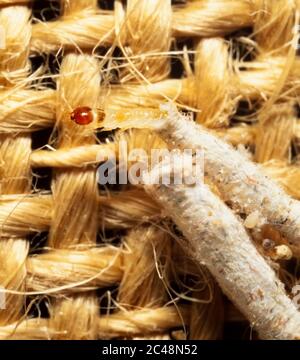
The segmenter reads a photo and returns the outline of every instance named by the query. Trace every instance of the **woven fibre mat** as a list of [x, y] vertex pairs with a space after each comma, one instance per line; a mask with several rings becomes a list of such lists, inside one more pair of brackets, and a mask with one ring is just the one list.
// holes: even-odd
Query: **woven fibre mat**
[[[0, 286], [6, 290], [1, 292], [0, 339], [254, 339], [258, 337], [251, 325], [222, 292], [204, 265], [198, 263], [182, 247], [182, 234], [161, 207], [138, 185], [101, 185], [97, 182], [98, 154], [108, 152], [124, 137], [131, 148], [142, 148], [146, 151], [165, 146], [162, 140], [149, 130], [104, 131], [98, 118], [111, 110], [121, 114], [135, 110], [159, 109], [160, 105], [171, 101], [183, 112], [190, 112], [195, 120], [257, 162], [265, 173], [281, 185], [293, 198], [300, 199], [300, 171], [298, 155], [300, 132], [298, 113], [300, 62], [297, 53], [297, 26], [299, 19], [300, 2], [295, 0], [135, 0], [68, 0], [54, 1], [0, 0], [0, 174], [1, 178], [0, 219]], [[290, 259], [274, 261], [273, 265], [289, 296], [300, 275], [297, 254]], [[252, 239], [260, 245], [264, 238], [276, 243], [281, 236], [273, 228], [265, 227], [259, 237]], [[83, 106], [91, 108], [91, 122], [83, 126], [78, 124]], [[79, 115], [73, 120], [71, 114], [76, 108]]]

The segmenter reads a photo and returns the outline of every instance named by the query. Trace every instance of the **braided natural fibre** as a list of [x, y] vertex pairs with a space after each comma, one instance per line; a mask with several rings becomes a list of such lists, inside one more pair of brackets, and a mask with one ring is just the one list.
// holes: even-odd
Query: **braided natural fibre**
[[[299, 338], [300, 329], [294, 332], [299, 313], [291, 307], [292, 287], [300, 282], [300, 275], [294, 265], [300, 258], [299, 229], [282, 232], [281, 225], [257, 227], [254, 210], [248, 214], [238, 198], [239, 214], [232, 206], [235, 190], [247, 187], [227, 187], [214, 177], [214, 154], [218, 154], [218, 170], [224, 164], [233, 173], [251, 162], [258, 163], [254, 174], [262, 173], [271, 178], [279, 205], [282, 197], [297, 209], [300, 198], [300, 124], [299, 120], [300, 62], [297, 50], [300, 0], [66, 0], [37, 2], [33, 0], [0, 0], [0, 296], [5, 296], [5, 308], [0, 309], [0, 339], [231, 339], [230, 327], [239, 325], [238, 339], [245, 338], [246, 330], [256, 325], [260, 338]], [[194, 144], [201, 146], [202, 139], [210, 139], [219, 150], [210, 152], [208, 144], [209, 164], [203, 188], [215, 214], [225, 214], [217, 225], [204, 221], [205, 203], [195, 204], [197, 188], [188, 190], [190, 195], [186, 196], [184, 186], [177, 189], [119, 184], [109, 186], [98, 184], [98, 167], [104, 157], [119, 162], [131, 149], [142, 148], [148, 156], [152, 149], [168, 149], [189, 141], [189, 132]], [[249, 253], [254, 254], [255, 262], [267, 275], [257, 276], [261, 288], [275, 289], [280, 277], [286, 288], [280, 285], [279, 306], [275, 295], [266, 293], [265, 303], [274, 302], [274, 321], [255, 317], [264, 313], [257, 302], [247, 303], [247, 287], [241, 274], [230, 273], [230, 263], [238, 269], [240, 260], [254, 285], [255, 276], [246, 269]], [[167, 135], [173, 125], [169, 111], [168, 128], [151, 131], [151, 126], [141, 126], [150, 114], [160, 114], [165, 103], [182, 112], [188, 112], [200, 129], [207, 128], [203, 138], [184, 123], [179, 125], [175, 137]], [[93, 115], [93, 121], [83, 127], [71, 120], [72, 111], [87, 106]], [[131, 120], [130, 126], [112, 126], [106, 133], [105, 122], [118, 117]], [[212, 246], [228, 246], [219, 234], [223, 231], [229, 239], [232, 234], [237, 234], [238, 239], [222, 252]], [[275, 255], [263, 247], [265, 239], [276, 244]], [[287, 306], [286, 327], [280, 327], [281, 311]], [[181, 195], [187, 200], [176, 207], [174, 197]], [[296, 225], [297, 211], [293, 209], [291, 228]], [[190, 238], [200, 253], [190, 250]], [[224, 266], [226, 274], [221, 273], [224, 256], [228, 261]], [[237, 285], [226, 282], [232, 275]], [[129, 145], [126, 151], [120, 146], [125, 142]], [[192, 234], [193, 227], [198, 231], [197, 237]], [[127, 159], [127, 166], [135, 161]], [[178, 129], [187, 129], [184, 135]]]

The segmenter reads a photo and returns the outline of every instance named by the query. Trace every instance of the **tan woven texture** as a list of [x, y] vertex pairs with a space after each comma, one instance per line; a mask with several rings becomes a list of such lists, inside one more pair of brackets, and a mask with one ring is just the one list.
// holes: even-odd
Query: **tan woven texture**
[[[0, 339], [110, 339], [114, 338], [139, 339], [219, 339], [231, 337], [251, 338], [251, 326], [223, 295], [204, 266], [194, 263], [190, 254], [183, 251], [176, 231], [164, 212], [141, 188], [127, 185], [119, 189], [99, 187], [97, 183], [97, 155], [115, 148], [120, 135], [114, 134], [106, 141], [99, 122], [95, 121], [86, 126], [79, 126], [70, 120], [70, 112], [80, 106], [88, 106], [96, 111], [154, 108], [167, 101], [172, 101], [182, 109], [192, 111], [197, 121], [239, 148], [245, 146], [253, 160], [261, 164], [263, 170], [280, 184], [295, 198], [300, 198], [300, 170], [298, 156], [300, 129], [297, 113], [299, 86], [300, 62], [297, 56], [297, 28], [300, 6], [297, 0], [190, 0], [184, 1], [156, 0], [99, 1], [91, 0], [67, 0], [45, 2], [45, 9], [57, 6], [57, 17], [48, 21], [33, 16], [34, 3], [24, 0], [0, 0], [0, 161], [1, 167], [0, 230], [0, 286], [5, 289], [5, 308], [0, 311]], [[160, 140], [148, 132], [136, 130], [125, 134], [132, 147], [150, 148], [164, 146]], [[277, 269], [289, 292], [297, 282], [297, 257], [291, 261], [280, 263]], [[263, 237], [278, 240], [279, 235], [270, 229], [264, 229]], [[46, 185], [45, 174], [51, 178], [51, 187]], [[58, 63], [58, 72], [54, 73], [53, 61]], [[41, 58], [44, 65], [32, 67]]]

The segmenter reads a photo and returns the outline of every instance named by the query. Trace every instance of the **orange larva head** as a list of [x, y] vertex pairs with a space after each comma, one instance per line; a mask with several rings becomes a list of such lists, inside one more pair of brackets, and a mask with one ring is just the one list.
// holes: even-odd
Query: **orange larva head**
[[76, 110], [75, 108], [71, 114], [71, 120], [75, 122], [76, 124], [81, 125], [87, 125], [91, 123], [93, 121], [94, 117], [93, 113], [91, 108], [86, 106], [81, 106], [83, 107], [77, 107]]

